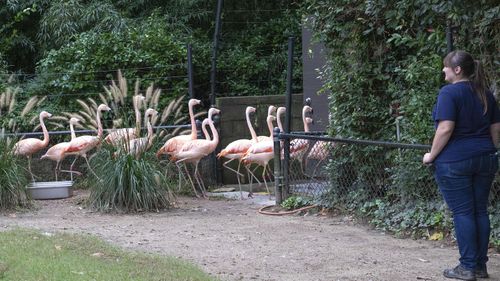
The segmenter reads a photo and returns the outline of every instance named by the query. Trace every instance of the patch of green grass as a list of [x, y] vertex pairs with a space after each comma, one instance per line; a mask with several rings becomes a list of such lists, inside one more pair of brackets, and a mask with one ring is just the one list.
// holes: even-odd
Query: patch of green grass
[[0, 280], [74, 281], [85, 280], [113, 281], [118, 280], [132, 280], [137, 281], [146, 280], [179, 281], [216, 280], [193, 265], [181, 260], [170, 257], [162, 257], [157, 255], [124, 251], [116, 247], [111, 246], [94, 237], [81, 235], [40, 233], [32, 230], [18, 229], [0, 233]]

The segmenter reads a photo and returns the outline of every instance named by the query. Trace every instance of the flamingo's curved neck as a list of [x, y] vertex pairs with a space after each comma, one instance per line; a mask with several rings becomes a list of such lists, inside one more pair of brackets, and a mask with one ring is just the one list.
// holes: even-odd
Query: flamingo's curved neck
[[[133, 105], [135, 114], [136, 124], [135, 122], [136, 134], [138, 135], [140, 134], [141, 124], [140, 106], [140, 98], [139, 96], [135, 96], [133, 100]], [[146, 118], [145, 116], [145, 120], [146, 122]]]
[[257, 142], [257, 136], [255, 131], [252, 125], [249, 114], [251, 113], [248, 111], [246, 111], [246, 117], [247, 125], [251, 134], [252, 140], [255, 142]]
[[47, 130], [43, 120], [44, 119], [41, 115], [39, 118], [41, 127], [43, 132], [43, 145], [46, 146], [48, 145], [49, 141], [49, 134]]
[[209, 120], [208, 123], [212, 132], [213, 137], [211, 141], [210, 142], [213, 147], [217, 146], [217, 145], [219, 141], [219, 136], [217, 131], [212, 120]]
[[71, 140], [75, 139], [76, 137], [75, 130], [74, 132], [74, 127], [72, 122], [70, 122], [70, 128], [71, 136]]
[[193, 104], [189, 103], [188, 106], [190, 118], [191, 124], [191, 138], [192, 140], [197, 139], [197, 133], [196, 124], [193, 111]]
[[147, 123], [147, 135], [148, 139], [151, 139], [153, 136], [153, 130], [151, 122], [152, 115], [148, 116], [149, 118], [146, 117]]
[[[209, 122], [204, 120], [204, 122], [202, 124], [202, 130], [204, 134], [205, 138], [205, 139], [210, 141], [211, 139], [210, 135], [209, 134], [207, 128], [206, 130], [206, 126]], [[211, 120], [209, 117], [208, 120]]]
[[306, 120], [306, 111], [304, 110], [303, 109], [302, 116], [304, 128], [304, 131], [307, 132], [309, 132], [309, 124]]
[[101, 139], [103, 134], [103, 130], [101, 122], [101, 112], [99, 109], [97, 110], [96, 119], [98, 130], [98, 138]]
[[272, 118], [267, 118], [267, 123], [270, 134], [270, 138], [273, 138], [273, 123]]
[[285, 112], [280, 111], [279, 113], [278, 111], [277, 117], [277, 121], [276, 119], [278, 127], [279, 128], [281, 132], [285, 132], [284, 131], [282, 123], [282, 114]]

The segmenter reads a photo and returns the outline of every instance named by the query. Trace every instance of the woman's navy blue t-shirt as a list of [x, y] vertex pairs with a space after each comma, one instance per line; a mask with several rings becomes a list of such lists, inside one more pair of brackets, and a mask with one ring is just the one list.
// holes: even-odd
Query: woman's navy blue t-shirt
[[478, 96], [474, 91], [472, 83], [468, 81], [464, 81], [444, 86], [440, 91], [433, 112], [433, 118], [437, 127], [438, 121], [447, 120], [455, 122], [455, 128], [448, 142], [444, 148], [434, 161], [442, 163], [461, 161], [496, 151], [490, 133], [490, 125], [496, 123], [500, 123], [500, 112], [495, 99], [491, 93], [487, 91], [488, 110], [484, 114], [484, 108]]

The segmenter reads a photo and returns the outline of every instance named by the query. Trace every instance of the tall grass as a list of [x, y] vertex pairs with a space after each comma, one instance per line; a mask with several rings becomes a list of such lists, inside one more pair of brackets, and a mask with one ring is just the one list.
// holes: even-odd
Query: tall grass
[[167, 179], [162, 171], [163, 170], [155, 156], [151, 151], [146, 151], [139, 159], [123, 150], [117, 150], [108, 145], [104, 145], [95, 155], [92, 159], [91, 164], [98, 178], [91, 178], [89, 182], [91, 191], [88, 202], [91, 208], [101, 211], [137, 212], [144, 211], [157, 211], [168, 208], [174, 198], [171, 188], [174, 185]]
[[0, 210], [4, 210], [11, 209], [29, 207], [30, 205], [30, 201], [27, 195], [26, 190], [27, 178], [26, 171], [22, 165], [23, 161], [19, 158], [14, 156], [12, 152], [14, 143], [0, 134]]

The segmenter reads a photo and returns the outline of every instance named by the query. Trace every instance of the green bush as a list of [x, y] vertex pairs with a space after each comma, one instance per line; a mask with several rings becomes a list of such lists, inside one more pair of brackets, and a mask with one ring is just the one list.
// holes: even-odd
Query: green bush
[[27, 178], [27, 171], [23, 166], [23, 162], [20, 158], [15, 156], [12, 154], [13, 148], [13, 141], [10, 140], [0, 135], [0, 210], [4, 210], [18, 208], [30, 207], [30, 201], [26, 192]]
[[312, 202], [310, 199], [298, 196], [292, 196], [288, 198], [281, 203], [281, 207], [282, 207], [288, 210], [293, 210], [301, 208], [312, 204]]
[[[390, 108], [399, 113], [403, 142], [430, 144], [433, 136], [431, 113], [439, 88], [444, 84], [441, 73], [442, 59], [446, 54], [445, 30], [448, 22], [458, 28], [454, 34], [454, 48], [468, 50], [484, 64], [487, 72], [495, 78], [499, 74], [497, 53], [500, 40], [496, 15], [500, 9], [495, 1], [483, 0], [478, 3], [468, 2], [419, 0], [415, 1], [357, 1], [339, 0], [331, 1], [305, 0], [303, 8], [316, 38], [328, 48], [326, 65], [320, 72], [325, 82], [323, 91], [329, 92], [331, 123], [329, 133], [334, 136], [375, 140], [396, 140], [395, 129], [396, 116], [391, 114]], [[424, 151], [415, 150], [399, 153], [392, 150], [383, 150], [377, 155], [374, 148], [358, 146], [339, 147], [329, 166], [334, 187], [322, 198], [326, 205], [346, 208], [370, 219], [375, 225], [395, 232], [421, 235], [431, 228], [445, 229], [451, 226], [444, 220], [440, 219], [441, 213], [435, 202], [442, 202], [429, 172], [420, 163]], [[491, 236], [498, 241], [498, 222]], [[381, 161], [365, 161], [376, 157]], [[494, 199], [492, 204], [497, 204], [499, 199]]]
[[92, 176], [90, 179], [91, 192], [88, 201], [90, 207], [100, 211], [108, 212], [113, 211], [129, 212], [152, 211], [158, 211], [169, 207], [173, 199], [173, 195], [171, 187], [173, 186], [165, 176], [159, 162], [151, 151], [145, 153], [138, 159], [134, 156], [115, 150], [113, 147], [105, 145], [96, 153], [92, 160], [91, 164], [98, 178]]

